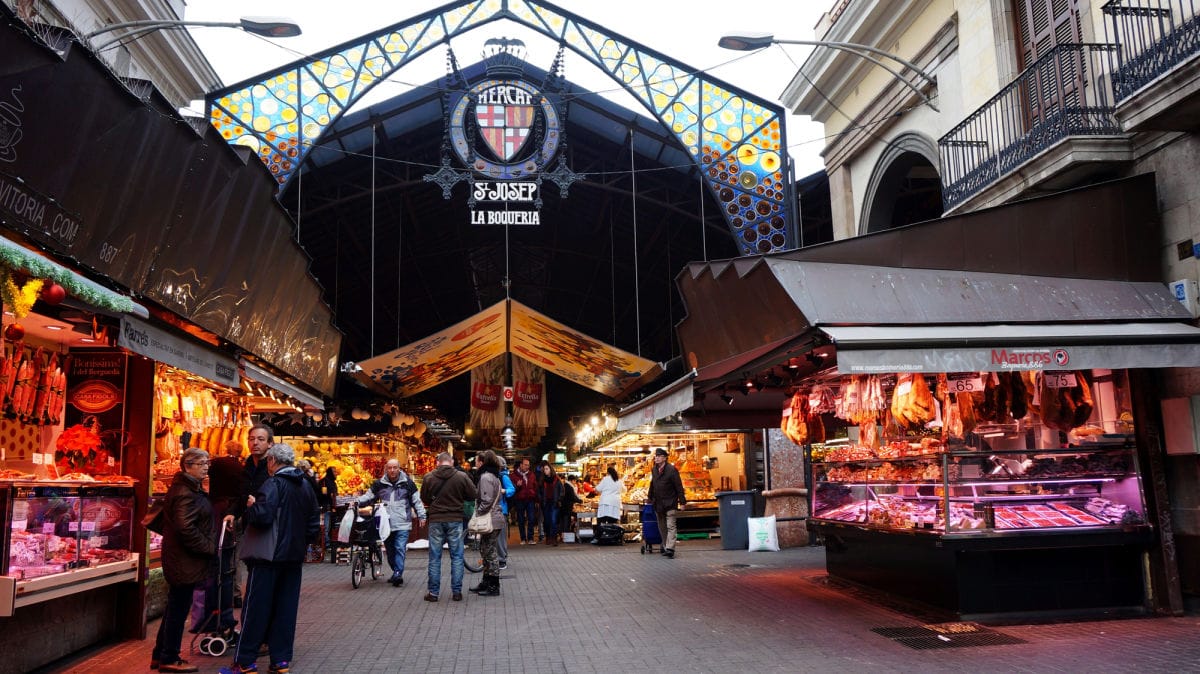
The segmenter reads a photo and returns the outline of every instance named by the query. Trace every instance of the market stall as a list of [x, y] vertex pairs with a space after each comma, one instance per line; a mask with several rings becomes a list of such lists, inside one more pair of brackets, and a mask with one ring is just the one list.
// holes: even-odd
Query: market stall
[[668, 451], [670, 462], [679, 470], [688, 504], [678, 515], [679, 531], [685, 536], [707, 537], [719, 531], [717, 492], [743, 488], [746, 482], [742, 448], [747, 442], [746, 433], [735, 431], [688, 432], [663, 430], [659, 432], [645, 433], [633, 431], [620, 434], [584, 460], [584, 475], [598, 474], [597, 483], [610, 463], [616, 463], [625, 485], [624, 507], [627, 522], [636, 522], [642, 507], [647, 501], [653, 463], [652, 456], [654, 449], [662, 447]]

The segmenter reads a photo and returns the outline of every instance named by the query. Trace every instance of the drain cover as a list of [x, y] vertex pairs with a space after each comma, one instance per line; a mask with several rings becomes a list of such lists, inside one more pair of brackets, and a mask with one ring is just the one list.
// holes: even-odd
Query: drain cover
[[750, 568], [751, 566], [750, 564], [738, 563], [733, 563], [729, 564], [725, 564], [724, 567], [727, 568]]
[[954, 622], [917, 626], [873, 628], [871, 631], [917, 650], [1020, 644], [1026, 641], [971, 622]]

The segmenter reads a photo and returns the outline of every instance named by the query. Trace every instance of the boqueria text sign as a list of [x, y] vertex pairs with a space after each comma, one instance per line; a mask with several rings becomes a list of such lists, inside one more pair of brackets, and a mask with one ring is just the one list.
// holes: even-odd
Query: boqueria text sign
[[538, 183], [521, 181], [479, 181], [473, 183], [470, 202], [472, 225], [540, 225], [540, 207], [541, 201], [538, 190]]
[[19, 178], [0, 171], [0, 219], [11, 220], [14, 225], [39, 239], [65, 249], [70, 249], [81, 230], [81, 218], [59, 206], [55, 200], [33, 190]]
[[122, 316], [118, 345], [151, 359], [195, 374], [215, 382], [234, 387], [239, 386], [239, 376], [237, 363], [233, 358], [176, 336], [138, 320]]
[[1150, 343], [1141, 344], [1077, 345], [1072, 346], [973, 348], [898, 348], [876, 349], [839, 349], [837, 353], [837, 369], [843, 373], [928, 372], [964, 372], [1030, 370], [1074, 370], [1104, 368], [1122, 369], [1133, 368], [1200, 367], [1200, 343]]

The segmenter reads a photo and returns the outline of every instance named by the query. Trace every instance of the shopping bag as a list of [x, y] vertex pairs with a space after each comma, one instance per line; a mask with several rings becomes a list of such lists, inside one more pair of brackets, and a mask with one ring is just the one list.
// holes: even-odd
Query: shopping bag
[[337, 533], [337, 541], [341, 543], [349, 543], [355, 517], [356, 509], [352, 503], [347, 509], [345, 514], [340, 523]]
[[390, 517], [386, 507], [381, 504], [376, 507], [374, 515], [377, 519], [377, 527], [380, 540], [385, 540], [390, 536], [391, 530]]
[[776, 526], [776, 519], [775, 514], [767, 517], [753, 518], [747, 518], [748, 532], [748, 551], [771, 551], [776, 552], [780, 550]]

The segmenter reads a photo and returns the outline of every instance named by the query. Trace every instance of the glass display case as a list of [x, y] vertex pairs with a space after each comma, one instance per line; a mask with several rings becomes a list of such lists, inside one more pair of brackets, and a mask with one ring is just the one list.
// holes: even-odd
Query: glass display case
[[954, 536], [1007, 534], [1092, 529], [1124, 529], [1145, 524], [1142, 493], [1132, 438], [1113, 436], [1103, 444], [1056, 449], [977, 451], [950, 451], [885, 459], [871, 458], [813, 459], [813, 519], [883, 530], [902, 530]]
[[98, 485], [91, 483], [0, 482], [0, 500], [5, 531], [0, 552], [0, 615], [11, 615], [15, 607], [60, 595], [76, 584], [82, 589], [136, 578], [138, 556], [131, 551], [135, 497], [133, 486]]
[[9, 488], [6, 518], [9, 534], [5, 543], [6, 553], [0, 567], [0, 574], [20, 579], [30, 579], [110, 562], [126, 560], [130, 555], [134, 498], [132, 487], [26, 484], [16, 483]]

